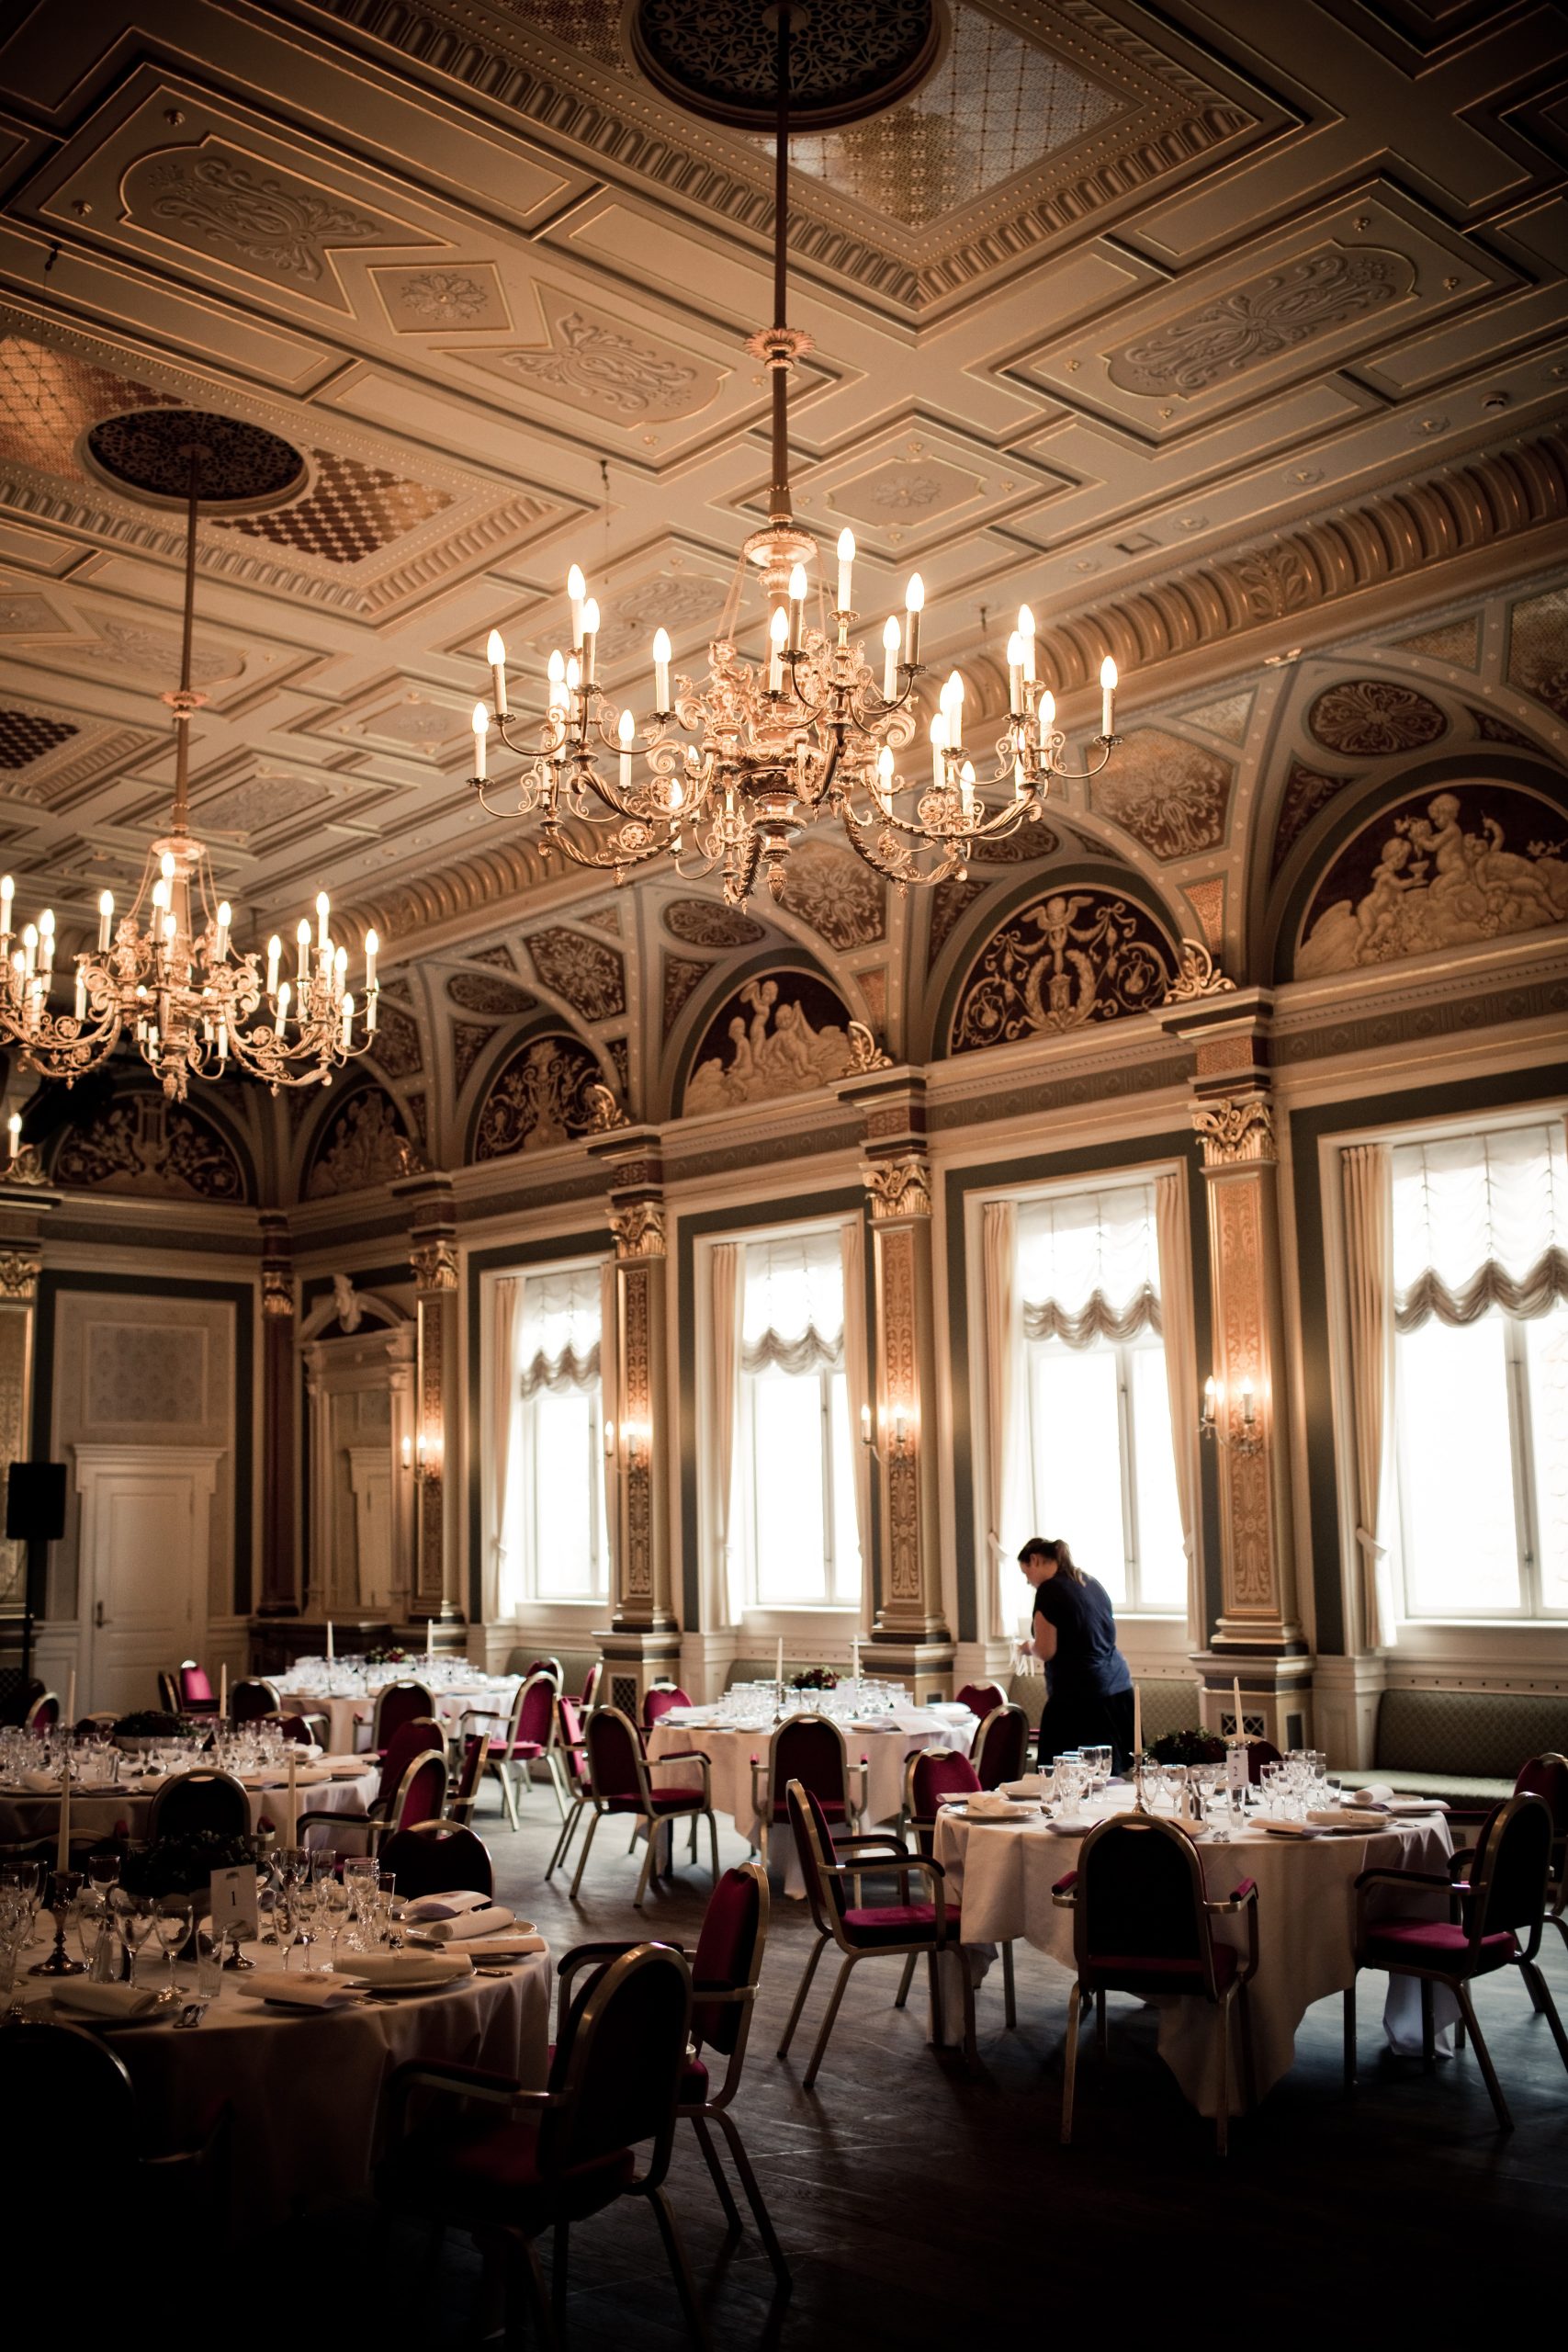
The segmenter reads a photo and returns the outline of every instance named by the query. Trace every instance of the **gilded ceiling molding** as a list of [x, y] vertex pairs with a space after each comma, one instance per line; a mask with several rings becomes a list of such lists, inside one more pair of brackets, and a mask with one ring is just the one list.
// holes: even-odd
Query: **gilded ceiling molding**
[[416, 931], [480, 914], [493, 918], [508, 900], [551, 879], [551, 872], [539, 851], [520, 842], [512, 842], [472, 854], [432, 873], [396, 884], [384, 894], [334, 909], [333, 919], [338, 937], [354, 951], [361, 944], [366, 931], [375, 927], [384, 940], [401, 944]]

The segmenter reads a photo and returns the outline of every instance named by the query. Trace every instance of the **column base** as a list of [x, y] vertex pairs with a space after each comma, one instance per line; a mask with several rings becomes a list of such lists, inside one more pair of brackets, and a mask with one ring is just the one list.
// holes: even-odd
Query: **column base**
[[1212, 1649], [1217, 1653], [1235, 1653], [1239, 1657], [1291, 1657], [1305, 1654], [1308, 1647], [1302, 1626], [1293, 1621], [1250, 1621], [1220, 1616], [1212, 1639]]
[[863, 1665], [872, 1676], [908, 1681], [917, 1705], [932, 1699], [948, 1700], [953, 1696], [955, 1645], [951, 1637], [931, 1638], [886, 1633], [879, 1630], [862, 1647]]
[[1373, 1765], [1379, 1702], [1388, 1681], [1388, 1661], [1382, 1654], [1351, 1656], [1331, 1655], [1317, 1658], [1314, 1680], [1314, 1744], [1325, 1748], [1331, 1768], [1365, 1770]]
[[1217, 1640], [1211, 1649], [1191, 1654], [1201, 1682], [1201, 1720], [1204, 1730], [1227, 1738], [1236, 1731], [1234, 1689], [1237, 1680], [1241, 1686], [1242, 1728], [1248, 1736], [1266, 1740], [1282, 1752], [1309, 1744], [1312, 1735], [1314, 1658], [1303, 1652], [1286, 1656], [1255, 1651], [1247, 1657], [1235, 1650], [1222, 1651]]
[[600, 1687], [599, 1702], [615, 1707], [637, 1723], [640, 1723], [643, 1694], [654, 1682], [676, 1679], [680, 1666], [682, 1637], [678, 1627], [663, 1628], [612, 1628], [595, 1633], [606, 1665]]

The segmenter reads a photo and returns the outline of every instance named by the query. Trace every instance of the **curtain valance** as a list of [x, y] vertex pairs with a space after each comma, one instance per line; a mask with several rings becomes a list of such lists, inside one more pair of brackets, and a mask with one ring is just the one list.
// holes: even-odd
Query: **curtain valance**
[[518, 1334], [520, 1392], [525, 1400], [541, 1392], [581, 1392], [592, 1389], [600, 1378], [602, 1318], [600, 1268], [591, 1263], [526, 1279]]
[[844, 1291], [840, 1244], [837, 1230], [748, 1243], [745, 1253], [745, 1295], [742, 1331], [742, 1368], [750, 1374], [774, 1367], [795, 1374], [842, 1367], [844, 1357]]
[[1157, 1235], [1154, 1186], [1141, 1183], [1036, 1202], [1019, 1208], [1016, 1230], [1017, 1272], [1022, 1333], [1028, 1340], [1059, 1339], [1071, 1347], [1086, 1347], [1100, 1339], [1127, 1340], [1144, 1330], [1161, 1330]]
[[1469, 1325], [1495, 1306], [1522, 1317], [1540, 1316], [1568, 1295], [1568, 1149], [1561, 1123], [1546, 1123], [1476, 1135], [1443, 1136], [1394, 1147], [1391, 1155], [1393, 1281], [1396, 1327], [1410, 1332], [1433, 1317], [1450, 1325]]

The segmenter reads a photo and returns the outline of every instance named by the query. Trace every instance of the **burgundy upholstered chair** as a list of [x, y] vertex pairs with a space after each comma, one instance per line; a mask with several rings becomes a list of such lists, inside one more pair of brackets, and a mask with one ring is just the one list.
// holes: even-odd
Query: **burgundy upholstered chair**
[[249, 1801], [244, 1786], [230, 1773], [213, 1770], [197, 1770], [167, 1778], [152, 1799], [146, 1832], [150, 1840], [190, 1836], [206, 1830], [225, 1838], [249, 1838], [252, 1826]]
[[1553, 1832], [1547, 1895], [1546, 1923], [1556, 1928], [1568, 1944], [1568, 1758], [1553, 1752], [1529, 1760], [1520, 1770], [1515, 1783], [1514, 1795], [1531, 1793], [1540, 1796], [1551, 1811]]
[[45, 1690], [33, 1699], [28, 1708], [25, 1719], [25, 1728], [41, 1738], [49, 1736], [55, 1730], [61, 1718], [62, 1702], [57, 1693]]
[[[927, 1957], [933, 2042], [942, 2044], [942, 2007], [938, 1957], [946, 1951], [957, 1951], [964, 2012], [964, 2054], [971, 2066], [975, 2062], [974, 1993], [961, 1951], [962, 1922], [959, 1908], [946, 1904], [942, 1866], [927, 1858], [908, 1856], [891, 1835], [836, 1838], [816, 1797], [797, 1781], [788, 1783], [786, 1800], [817, 1937], [801, 1978], [778, 2054], [786, 2056], [819, 1962], [829, 1941], [844, 1955], [802, 2086], [813, 2087], [852, 1969], [872, 1956]], [[925, 1882], [931, 1899], [870, 1906], [847, 1899], [847, 1889], [861, 1894], [860, 1879], [870, 1871], [897, 1876], [906, 1898], [912, 1894], [911, 1880]]]
[[588, 1710], [578, 1702], [562, 1697], [557, 1702], [555, 1752], [558, 1758], [562, 1781], [570, 1800], [570, 1809], [545, 1872], [547, 1879], [564, 1862], [582, 1815], [592, 1804], [592, 1789], [582, 1725]]
[[548, 1673], [553, 1679], [558, 1690], [564, 1687], [564, 1671], [560, 1660], [553, 1657], [544, 1657], [532, 1659], [524, 1671], [523, 1679], [541, 1672]]
[[644, 1731], [650, 1731], [671, 1709], [690, 1707], [691, 1701], [683, 1690], [673, 1684], [656, 1684], [649, 1687], [644, 1694], [642, 1719]]
[[240, 1678], [231, 1685], [229, 1695], [231, 1720], [236, 1724], [249, 1723], [282, 1714], [280, 1696], [273, 1682], [263, 1677]]
[[770, 1828], [784, 1827], [790, 1820], [786, 1792], [792, 1780], [813, 1793], [835, 1838], [864, 1816], [868, 1792], [868, 1761], [864, 1757], [852, 1769], [842, 1729], [828, 1716], [805, 1714], [789, 1718], [773, 1733], [765, 1759], [754, 1754], [751, 1759], [752, 1800], [761, 1859], [766, 1866]]
[[[555, 2229], [554, 2298], [557, 2322], [565, 2314], [570, 2229], [629, 2194], [645, 2197], [653, 2208], [690, 2335], [706, 2352], [709, 2342], [673, 2212], [664, 2193], [692, 2016], [692, 1983], [683, 1959], [666, 1946], [644, 1942], [593, 1968], [571, 2000], [558, 2031], [546, 2091], [524, 2091], [513, 2080], [465, 2066], [418, 2063], [398, 2069], [389, 2085], [389, 2149], [377, 2175], [377, 2195], [392, 2209], [502, 2242], [509, 2301], [519, 2289], [529, 2301], [539, 2343], [558, 2346], [533, 2242], [547, 2229]], [[408, 2127], [415, 2097], [428, 2109], [450, 2098], [461, 2102], [460, 2119]], [[514, 2317], [508, 2312], [508, 2342], [519, 2341]]]
[[1259, 1785], [1264, 1766], [1281, 1761], [1280, 1751], [1269, 1742], [1260, 1739], [1249, 1739], [1247, 1748], [1249, 1783], [1254, 1786]]
[[[223, 2168], [220, 2158], [231, 2118], [226, 2102], [213, 2111], [204, 2145], [155, 2155], [143, 2154], [149, 2137], [129, 2072], [118, 2053], [96, 2034], [67, 2022], [13, 2020], [0, 2034], [0, 2106], [12, 2116], [68, 2116], [87, 2135], [86, 2145], [115, 2149], [128, 2199], [124, 2221], [165, 2227], [171, 2192], [179, 2201], [182, 2230], [199, 2230], [217, 2222], [216, 2197]], [[49, 2180], [50, 2168], [24, 2151], [28, 2133], [7, 2132], [0, 2143], [0, 2190], [10, 2231], [43, 2232], [41, 2245], [52, 2247], [58, 2219], [58, 2188]]]
[[956, 1703], [965, 1706], [982, 1722], [994, 1710], [1009, 1703], [1008, 1692], [999, 1683], [993, 1681], [965, 1684], [956, 1694]]
[[448, 1815], [452, 1819], [470, 1828], [479, 1792], [488, 1764], [488, 1740], [484, 1733], [472, 1733], [466, 1739], [458, 1780], [448, 1799]]
[[969, 1755], [983, 1789], [991, 1791], [1021, 1777], [1026, 1769], [1029, 1724], [1022, 1709], [1006, 1702], [990, 1713], [979, 1723]]
[[178, 1671], [179, 1711], [190, 1716], [217, 1715], [218, 1701], [208, 1674], [196, 1661], [188, 1659], [181, 1662]]
[[[1064, 2146], [1071, 2141], [1080, 2022], [1084, 2002], [1093, 1997], [1101, 2052], [1106, 2046], [1105, 1996], [1110, 1991], [1128, 1992], [1145, 1999], [1174, 1996], [1201, 1998], [1213, 2005], [1219, 2092], [1215, 2125], [1217, 2154], [1226, 2154], [1229, 2119], [1229, 2024], [1233, 2007], [1238, 2014], [1247, 2101], [1253, 2102], [1255, 2079], [1247, 1988], [1258, 1966], [1256, 1887], [1245, 1879], [1222, 1901], [1206, 1895], [1201, 1858], [1190, 1838], [1168, 1820], [1144, 1816], [1111, 1819], [1088, 1833], [1079, 1850], [1078, 1867], [1053, 1889], [1057, 1905], [1072, 1910], [1077, 1977], [1069, 2000], [1061, 2131]], [[1244, 1915], [1248, 1940], [1245, 1953], [1213, 1939], [1215, 1917]]]
[[655, 1789], [638, 1735], [630, 1718], [613, 1707], [599, 1707], [587, 1718], [584, 1732], [592, 1816], [570, 1890], [574, 1901], [600, 1820], [605, 1814], [633, 1819], [641, 1826], [648, 1843], [634, 1904], [639, 1909], [656, 1860], [660, 1831], [670, 1829], [671, 1869], [674, 1822], [694, 1816], [707, 1818], [713, 1878], [718, 1880], [716, 1826], [712, 1809], [710, 1760], [698, 1751], [682, 1751], [660, 1759], [660, 1766], [678, 1762], [700, 1771], [700, 1779]]
[[591, 1712], [597, 1702], [604, 1671], [604, 1660], [601, 1657], [594, 1660], [585, 1678], [579, 1703], [583, 1716]]
[[397, 1731], [408, 1721], [435, 1718], [436, 1711], [434, 1697], [428, 1686], [413, 1679], [400, 1679], [384, 1685], [376, 1697], [369, 1746], [373, 1753], [384, 1757]]
[[176, 1673], [164, 1669], [158, 1669], [156, 1678], [159, 1696], [158, 1701], [160, 1709], [172, 1715], [177, 1715], [182, 1712], [179, 1681]]
[[[1357, 1878], [1356, 1965], [1416, 1977], [1421, 1984], [1424, 2057], [1428, 2069], [1435, 2062], [1434, 1986], [1443, 1984], [1452, 1993], [1475, 2051], [1499, 2124], [1509, 2131], [1513, 2121], [1476, 2018], [1471, 1988], [1476, 1980], [1508, 1966], [1518, 1967], [1536, 2009], [1546, 2014], [1563, 2065], [1568, 2068], [1568, 2039], [1537, 1960], [1547, 1905], [1553, 1828], [1551, 1808], [1541, 1796], [1526, 1792], [1493, 1808], [1468, 1859], [1467, 1879], [1412, 1871], [1368, 1870]], [[1449, 1897], [1449, 1918], [1369, 1918], [1369, 1898], [1374, 1888], [1440, 1888]], [[1356, 2082], [1356, 1996], [1354, 1977], [1344, 1996], [1344, 2054], [1346, 2088]]]
[[[281, 1713], [255, 1719], [287, 1740], [307, 1746], [314, 1743], [324, 1747], [330, 1736], [330, 1718], [325, 1714], [310, 1713]], [[374, 1759], [367, 1755], [366, 1758], [367, 1770]]]
[[[913, 1833], [916, 1851], [928, 1859], [934, 1859], [936, 1819], [939, 1807], [945, 1799], [969, 1795], [979, 1791], [983, 1783], [971, 1762], [949, 1748], [936, 1747], [916, 1752], [907, 1759], [899, 1828], [901, 1844]], [[1013, 1946], [1010, 1939], [1001, 1946], [1006, 2023], [1010, 2029], [1017, 2026]], [[909, 1954], [895, 2006], [904, 2007], [912, 1983], [918, 1954]]]
[[525, 1789], [529, 1785], [533, 1764], [545, 1763], [563, 1819], [567, 1809], [554, 1750], [555, 1708], [560, 1686], [555, 1673], [548, 1666], [533, 1668], [519, 1685], [507, 1718], [484, 1710], [466, 1710], [460, 1722], [465, 1737], [471, 1727], [488, 1731], [487, 1768], [500, 1781], [505, 1815], [512, 1831], [519, 1825], [514, 1771]]
[[[433, 1810], [436, 1815], [445, 1811], [446, 1783], [446, 1744], [441, 1726], [433, 1718], [413, 1719], [401, 1725], [380, 1762], [378, 1790], [364, 1816], [343, 1813], [305, 1812], [298, 1818], [299, 1844], [308, 1843], [306, 1833], [311, 1827], [326, 1826], [331, 1833], [327, 1842], [338, 1846], [341, 1834], [364, 1830], [367, 1821], [371, 1834], [360, 1851], [375, 1853], [379, 1838], [401, 1824], [401, 1805], [408, 1779], [423, 1758], [431, 1757], [440, 1765], [442, 1776], [441, 1798]], [[427, 1813], [416, 1817], [433, 1817]]]
[[493, 1870], [488, 1848], [477, 1833], [448, 1817], [430, 1818], [389, 1833], [379, 1845], [379, 1864], [395, 1873], [397, 1894], [410, 1899], [457, 1891], [474, 1891], [490, 1896], [493, 1892]]
[[[725, 1871], [712, 1893], [692, 1961], [694, 1997], [688, 2059], [682, 2076], [677, 2114], [692, 2122], [730, 2227], [738, 2233], [742, 2225], [707, 2126], [716, 2122], [723, 2132], [780, 2288], [787, 2294], [793, 2280], [729, 2108], [739, 2084], [767, 1938], [770, 1903], [766, 1874], [757, 1863]], [[560, 1962], [561, 2005], [564, 2012], [574, 1976], [585, 1963], [604, 1962], [634, 1946], [597, 1942], [575, 1949]], [[714, 2061], [723, 2061], [722, 2075], [716, 2088]]]

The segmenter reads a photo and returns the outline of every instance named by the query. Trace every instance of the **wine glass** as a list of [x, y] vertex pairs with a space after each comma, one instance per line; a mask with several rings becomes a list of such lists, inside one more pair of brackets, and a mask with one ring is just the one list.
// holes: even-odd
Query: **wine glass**
[[349, 1921], [352, 1904], [351, 1889], [336, 1876], [326, 1876], [317, 1883], [318, 1910], [323, 1931], [330, 1946], [331, 1963], [335, 1964], [341, 1939]]
[[108, 1908], [105, 1897], [95, 1894], [84, 1894], [73, 1906], [74, 1923], [81, 1955], [91, 1975], [99, 1941], [108, 1926]]
[[296, 1939], [302, 1952], [306, 1971], [310, 1968], [310, 1947], [317, 1939], [317, 1927], [320, 1910], [321, 1887], [314, 1879], [302, 1877], [293, 1890], [292, 1905], [297, 1932]]
[[274, 1942], [283, 1950], [283, 1967], [286, 1973], [289, 1968], [293, 1948], [299, 1933], [299, 1880], [290, 1873], [280, 1882], [276, 1891], [273, 1909]]
[[104, 1850], [89, 1854], [86, 1866], [89, 1883], [107, 1902], [111, 1891], [118, 1884], [121, 1867], [121, 1856], [115, 1850]]
[[174, 1959], [188, 1939], [192, 1919], [192, 1903], [187, 1895], [173, 1894], [162, 1899], [155, 1908], [153, 1921], [156, 1939], [167, 1961], [167, 1984], [158, 1999], [164, 2005], [179, 1998]]
[[130, 1979], [135, 1984], [138, 1956], [152, 1929], [154, 1915], [151, 1905], [134, 1895], [129, 1895], [121, 1889], [117, 1891], [117, 1909], [119, 1929], [130, 1957]]

